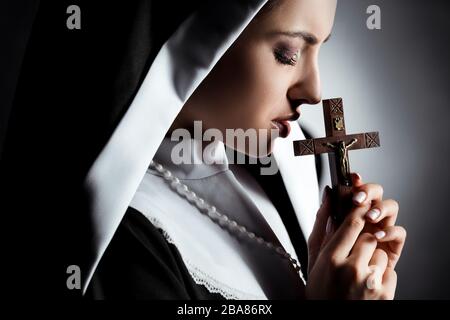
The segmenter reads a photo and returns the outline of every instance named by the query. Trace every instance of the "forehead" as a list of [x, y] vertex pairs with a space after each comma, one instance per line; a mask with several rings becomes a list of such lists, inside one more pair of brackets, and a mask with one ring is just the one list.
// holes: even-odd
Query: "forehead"
[[269, 31], [274, 29], [285, 30], [302, 30], [314, 34], [322, 42], [330, 33], [333, 25], [337, 2], [336, 0], [275, 0], [269, 11], [263, 15], [265, 17], [257, 22], [262, 30]]

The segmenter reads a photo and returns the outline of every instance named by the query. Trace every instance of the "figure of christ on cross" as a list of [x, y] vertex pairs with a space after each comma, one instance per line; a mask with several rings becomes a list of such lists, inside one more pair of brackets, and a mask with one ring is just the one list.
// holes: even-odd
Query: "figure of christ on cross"
[[340, 168], [339, 173], [341, 174], [342, 182], [343, 180], [348, 187], [351, 183], [349, 179], [350, 172], [348, 156], [348, 149], [354, 145], [357, 141], [357, 139], [355, 138], [351, 140], [349, 144], [346, 144], [345, 141], [340, 141], [336, 144], [332, 144], [328, 142], [325, 144], [329, 147], [335, 150], [338, 154], [338, 160], [340, 164]]
[[333, 216], [339, 224], [344, 218], [344, 213], [349, 211], [349, 207], [352, 205], [351, 194], [352, 185], [350, 175], [350, 166], [348, 158], [348, 151], [352, 150], [379, 147], [380, 145], [379, 136], [378, 132], [372, 132], [348, 135], [346, 134], [342, 98], [334, 98], [336, 99], [323, 100], [323, 110], [326, 133], [326, 138], [311, 139], [294, 141], [293, 143], [295, 156], [314, 155], [324, 153], [328, 153], [330, 171], [332, 186]]

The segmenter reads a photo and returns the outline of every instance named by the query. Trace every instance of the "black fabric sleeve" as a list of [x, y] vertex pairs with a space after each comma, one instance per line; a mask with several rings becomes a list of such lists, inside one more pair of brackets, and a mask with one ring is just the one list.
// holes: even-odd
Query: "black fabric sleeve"
[[225, 299], [219, 294], [211, 293], [203, 286], [196, 284], [191, 277], [184, 263], [178, 250], [174, 245], [167, 242], [160, 229], [156, 228], [151, 222], [135, 209], [129, 208], [97, 268], [87, 290], [85, 297], [89, 299], [113, 299], [117, 298], [144, 299], [183, 299], [207, 300], [212, 299]]

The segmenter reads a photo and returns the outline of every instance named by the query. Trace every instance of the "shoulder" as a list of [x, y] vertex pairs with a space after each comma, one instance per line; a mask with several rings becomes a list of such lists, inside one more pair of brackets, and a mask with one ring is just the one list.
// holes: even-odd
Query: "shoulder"
[[156, 228], [145, 216], [138, 211], [130, 207], [127, 211], [99, 264], [86, 294], [88, 298], [100, 299], [119, 298], [154, 299], [215, 299], [220, 298], [209, 293], [203, 286], [196, 285], [189, 274], [179, 252], [175, 246], [167, 242], [161, 229]]

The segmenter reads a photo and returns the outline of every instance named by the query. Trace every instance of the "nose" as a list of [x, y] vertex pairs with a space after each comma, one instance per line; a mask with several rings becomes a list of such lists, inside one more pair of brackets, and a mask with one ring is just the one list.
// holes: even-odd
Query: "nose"
[[320, 75], [317, 54], [311, 54], [309, 57], [305, 55], [301, 64], [298, 65], [299, 69], [295, 81], [288, 90], [288, 97], [291, 102], [292, 107], [296, 108], [303, 103], [310, 104], [318, 104], [321, 100], [321, 92]]

